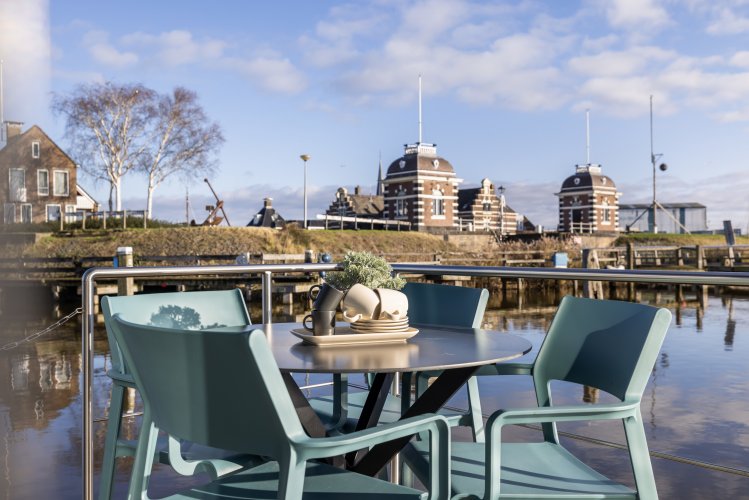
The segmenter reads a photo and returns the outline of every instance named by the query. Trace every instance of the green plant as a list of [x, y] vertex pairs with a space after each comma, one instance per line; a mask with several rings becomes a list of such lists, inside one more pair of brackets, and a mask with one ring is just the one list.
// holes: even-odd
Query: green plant
[[342, 261], [343, 270], [329, 273], [326, 279], [327, 283], [341, 290], [347, 290], [355, 284], [361, 284], [370, 288], [386, 288], [398, 290], [405, 286], [405, 280], [392, 275], [393, 271], [391, 267], [384, 258], [376, 256], [369, 252], [364, 251], [360, 252], [347, 252]]

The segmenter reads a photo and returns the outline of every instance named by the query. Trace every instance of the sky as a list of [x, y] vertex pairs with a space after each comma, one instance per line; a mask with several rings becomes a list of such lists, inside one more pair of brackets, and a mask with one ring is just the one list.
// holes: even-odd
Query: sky
[[[698, 202], [707, 206], [709, 228], [720, 228], [725, 218], [746, 232], [749, 227], [749, 0], [621, 0], [541, 1], [397, 0], [248, 2], [239, 0], [205, 1], [0, 0], [0, 55], [4, 69], [4, 119], [38, 125], [65, 149], [64, 120], [50, 112], [50, 97], [71, 92], [78, 85], [94, 82], [139, 83], [165, 94], [178, 85], [196, 91], [207, 115], [221, 125], [226, 140], [219, 154], [219, 170], [209, 177], [233, 225], [246, 225], [268, 195], [285, 219], [303, 217], [304, 169], [299, 154], [309, 154], [307, 186], [309, 214], [323, 213], [340, 186], [374, 192], [379, 161], [384, 169], [403, 154], [403, 144], [418, 141], [418, 75], [422, 75], [423, 141], [437, 144], [438, 154], [452, 163], [464, 187], [475, 187], [486, 177], [504, 188], [508, 204], [537, 224], [553, 229], [558, 218], [556, 194], [565, 178], [587, 160], [586, 109], [590, 117], [590, 162], [600, 164], [622, 194], [619, 203], [646, 203], [653, 199], [649, 102], [653, 95], [653, 150], [670, 168], [657, 174], [658, 202]], [[173, 178], [155, 190], [154, 217], [167, 220], [204, 219], [213, 197], [201, 174], [192, 179]], [[124, 208], [145, 209], [146, 185], [143, 177], [130, 172], [123, 181]], [[108, 187], [84, 175], [78, 182], [103, 204], [108, 200]], [[192, 209], [186, 213], [186, 192]]]

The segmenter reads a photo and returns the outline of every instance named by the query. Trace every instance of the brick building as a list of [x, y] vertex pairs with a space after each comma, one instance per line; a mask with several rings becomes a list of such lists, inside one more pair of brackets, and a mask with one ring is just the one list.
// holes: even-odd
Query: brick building
[[353, 194], [350, 194], [346, 188], [340, 187], [336, 192], [335, 198], [326, 211], [326, 215], [365, 218], [382, 218], [383, 214], [384, 202], [383, 196], [379, 195], [366, 194], [362, 194], [360, 186], [356, 186]]
[[496, 231], [504, 235], [512, 235], [517, 233], [518, 215], [513, 209], [506, 204], [502, 192], [498, 195], [494, 185], [486, 178], [481, 181], [481, 186], [476, 188], [468, 188], [460, 189], [458, 193], [458, 212], [461, 229], [472, 231]]
[[601, 174], [601, 165], [587, 164], [577, 165], [575, 174], [567, 178], [563, 183], [560, 192], [555, 194], [559, 197], [559, 231], [579, 233], [614, 232], [619, 231], [619, 214], [618, 210], [621, 193], [617, 192], [614, 182], [608, 177]]
[[2, 220], [4, 224], [20, 223], [37, 223], [59, 220], [62, 214], [78, 211], [78, 201], [79, 195], [88, 202], [90, 198], [84, 191], [77, 188], [77, 165], [62, 149], [53, 142], [41, 128], [35, 125], [22, 133], [22, 123], [14, 122], [5, 122], [7, 143], [0, 151], [0, 200], [3, 212]]
[[391, 163], [382, 182], [383, 187], [384, 205], [383, 215], [386, 219], [407, 221], [411, 223], [413, 229], [423, 231], [442, 231], [458, 228], [458, 186], [463, 180], [458, 179], [450, 162], [437, 155], [436, 145], [419, 142], [415, 144], [405, 145], [404, 155]]

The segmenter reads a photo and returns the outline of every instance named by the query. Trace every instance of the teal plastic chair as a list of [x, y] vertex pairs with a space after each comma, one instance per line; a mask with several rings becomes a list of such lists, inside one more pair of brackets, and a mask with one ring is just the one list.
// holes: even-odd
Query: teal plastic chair
[[[533, 364], [507, 364], [503, 374], [527, 374], [533, 376], [538, 408], [499, 410], [487, 422], [488, 444], [452, 443], [452, 491], [456, 498], [624, 498], [657, 499], [657, 493], [640, 410], [640, 402], [671, 320], [671, 313], [666, 309], [631, 303], [564, 297]], [[560, 444], [555, 422], [622, 419], [636, 485], [635, 490], [610, 480], [578, 459]], [[616, 397], [621, 402], [553, 406], [549, 387], [552, 381], [565, 381], [597, 388]], [[544, 441], [527, 443], [502, 443], [502, 432], [505, 425], [541, 423]], [[406, 463], [419, 475], [423, 473], [425, 457], [421, 443], [414, 443], [405, 450]], [[502, 365], [496, 365], [497, 373], [503, 373]]]
[[[100, 479], [99, 498], [105, 500], [111, 499], [116, 457], [134, 456], [136, 443], [121, 439], [120, 434], [124, 404], [128, 389], [137, 387], [117, 342], [111, 317], [115, 314], [135, 323], [169, 326], [180, 326], [186, 329], [199, 329], [220, 326], [238, 326], [251, 324], [241, 291], [235, 289], [227, 291], [206, 291], [148, 294], [130, 296], [104, 297], [101, 303], [110, 349], [112, 366], [107, 374], [112, 379], [112, 389]], [[240, 468], [239, 464], [231, 460], [210, 459], [188, 460], [184, 458], [181, 443], [172, 437], [168, 437], [168, 451], [159, 454], [160, 461], [170, 464], [179, 474], [190, 475], [204, 471], [215, 477]], [[148, 486], [131, 483], [131, 490], [143, 489]], [[245, 464], [247, 458], [232, 457], [236, 461]], [[147, 427], [153, 424], [144, 419], [141, 425]], [[155, 441], [157, 432], [154, 426], [152, 434]]]
[[[270, 461], [262, 465], [241, 470], [168, 498], [301, 499], [365, 498], [370, 499], [411, 498], [447, 499], [449, 492], [449, 428], [443, 416], [431, 414], [346, 435], [311, 439], [304, 431], [262, 330], [239, 333], [192, 331], [139, 325], [125, 321], [115, 314], [116, 334], [145, 404], [145, 416], [170, 435], [207, 446], [267, 457]], [[314, 460], [336, 456], [416, 433], [429, 433], [429, 497], [424, 492], [341, 469]], [[136, 453], [134, 470], [150, 472], [154, 449], [149, 428], [143, 428]]]
[[[485, 289], [418, 283], [407, 283], [403, 290], [409, 300], [409, 323], [416, 324], [473, 328], [480, 328], [490, 293]], [[347, 393], [345, 383], [338, 381], [338, 385], [334, 385], [334, 394], [330, 396], [311, 398], [310, 404], [323, 419], [332, 422], [331, 427], [347, 431], [355, 428], [367, 397], [367, 392]], [[483, 422], [480, 404], [477, 380], [473, 377], [467, 382], [469, 409], [467, 414], [443, 411], [451, 425], [469, 425], [480, 442], [483, 436]], [[411, 374], [403, 374], [403, 388], [401, 398], [388, 395], [379, 423], [395, 422], [410, 405]], [[438, 376], [440, 372], [417, 373], [417, 395], [421, 395], [427, 386], [429, 377]]]

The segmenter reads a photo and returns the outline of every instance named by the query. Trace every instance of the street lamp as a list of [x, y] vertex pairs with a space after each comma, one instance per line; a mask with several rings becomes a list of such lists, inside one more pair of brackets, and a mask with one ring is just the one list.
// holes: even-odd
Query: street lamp
[[500, 239], [503, 239], [504, 231], [504, 219], [505, 197], [504, 198], [505, 187], [501, 185], [498, 188], [499, 195], [500, 221]]
[[304, 163], [304, 183], [303, 198], [304, 208], [303, 212], [304, 222], [303, 226], [306, 230], [308, 226], [307, 223], [307, 161], [311, 158], [309, 154], [301, 154], [300, 157]]

